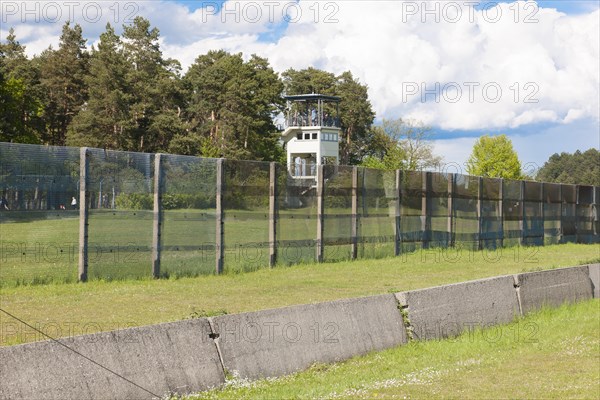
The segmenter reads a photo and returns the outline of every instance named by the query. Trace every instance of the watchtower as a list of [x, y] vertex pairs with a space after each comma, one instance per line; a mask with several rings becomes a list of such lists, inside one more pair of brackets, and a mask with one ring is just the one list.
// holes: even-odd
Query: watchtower
[[317, 174], [317, 166], [328, 164], [339, 164], [339, 139], [341, 130], [339, 116], [339, 97], [316, 94], [305, 94], [301, 95], [286, 96], [287, 104], [287, 112], [285, 124], [285, 129], [282, 134], [282, 139], [286, 144], [288, 169], [291, 177], [300, 179], [315, 178]]

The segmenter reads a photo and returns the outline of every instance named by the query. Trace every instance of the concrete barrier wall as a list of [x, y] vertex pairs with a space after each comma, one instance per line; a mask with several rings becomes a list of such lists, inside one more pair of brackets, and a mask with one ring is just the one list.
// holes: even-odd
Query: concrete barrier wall
[[[222, 385], [225, 379], [215, 344], [210, 340], [202, 340], [211, 332], [207, 319], [191, 320], [62, 339], [63, 343], [75, 351], [70, 350], [53, 341], [48, 341], [0, 348], [0, 399], [145, 399], [163, 397], [169, 393], [191, 393]], [[99, 364], [114, 372], [109, 372]], [[83, 357], [89, 357], [94, 363]]]
[[517, 296], [514, 286], [514, 280], [511, 275], [493, 278], [406, 292], [396, 294], [397, 299], [408, 314], [414, 338], [418, 340], [436, 339], [454, 336], [466, 329], [510, 322], [519, 314], [519, 309]]
[[280, 376], [304, 369], [316, 362], [325, 363], [340, 361], [365, 353], [397, 346], [407, 342], [406, 328], [399, 307], [407, 312], [410, 328], [417, 340], [449, 337], [476, 325], [483, 326], [510, 322], [521, 311], [525, 314], [544, 305], [557, 306], [567, 301], [581, 301], [599, 295], [600, 263], [589, 267], [584, 266], [498, 277], [401, 293], [344, 300], [211, 318], [190, 320], [61, 339], [71, 350], [51, 341], [0, 348], [0, 399], [87, 399], [126, 398], [137, 399], [161, 397], [169, 393], [191, 393], [223, 385], [226, 373], [249, 379]]
[[600, 298], [600, 264], [592, 264], [588, 266], [590, 279], [592, 281], [593, 289], [593, 297], [596, 298]]
[[386, 295], [344, 300], [234, 315], [216, 317], [212, 319], [213, 329], [220, 335], [217, 340], [226, 370], [236, 376], [252, 379], [280, 376], [304, 369], [316, 362], [327, 363], [344, 360], [370, 351], [390, 348], [407, 342], [402, 319], [394, 295]]
[[592, 286], [588, 266], [584, 266], [518, 274], [515, 279], [517, 283], [522, 312], [524, 314], [538, 309], [544, 306], [552, 306], [556, 307], [566, 302], [575, 302], [589, 299], [593, 297]]

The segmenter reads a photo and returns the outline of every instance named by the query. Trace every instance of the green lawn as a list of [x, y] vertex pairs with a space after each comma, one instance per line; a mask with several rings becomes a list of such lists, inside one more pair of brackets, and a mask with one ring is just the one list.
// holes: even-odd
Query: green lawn
[[[0, 287], [53, 283], [68, 283], [77, 281], [79, 223], [77, 210], [61, 211], [17, 211], [0, 214]], [[152, 243], [153, 215], [151, 211], [117, 210], [91, 210], [89, 217], [89, 263], [88, 276], [90, 280], [118, 280], [150, 277], [152, 270]], [[161, 275], [165, 277], [191, 277], [215, 274], [215, 210], [165, 210], [162, 229]], [[224, 214], [224, 270], [228, 273], [261, 269], [269, 265], [269, 215], [263, 210], [228, 210]], [[302, 208], [280, 210], [277, 228], [278, 264], [284, 266], [315, 261], [317, 223], [315, 206]], [[375, 259], [393, 256], [395, 236], [395, 214], [386, 201], [382, 201], [380, 207], [363, 209], [359, 220], [358, 259]], [[352, 220], [348, 209], [327, 207], [324, 222], [325, 261], [345, 261], [351, 258], [350, 232]], [[405, 252], [419, 249], [421, 237], [421, 217], [413, 215], [404, 215], [401, 222], [403, 229], [402, 248]], [[457, 245], [466, 249], [474, 247], [473, 233], [477, 231], [477, 221], [457, 211], [456, 226]], [[432, 217], [432, 247], [438, 242], [445, 244], [447, 217]], [[406, 212], [415, 213], [421, 211], [407, 208]], [[506, 239], [505, 244], [515, 243], [513, 239]]]
[[545, 309], [527, 316], [510, 324], [466, 333], [456, 338], [441, 341], [415, 342], [386, 351], [373, 353], [341, 363], [329, 365], [315, 365], [311, 369], [291, 376], [254, 382], [231, 378], [224, 389], [189, 396], [188, 400], [213, 399], [302, 399], [445, 398], [489, 399], [493, 398], [600, 399], [600, 300], [595, 299], [582, 303], [563, 306], [557, 309]]
[[[348, 262], [298, 265], [238, 274], [212, 275], [189, 278], [155, 280], [147, 279], [106, 282], [101, 280], [85, 283], [62, 283], [5, 287], [0, 288], [0, 307], [36, 327], [58, 337], [178, 320], [194, 316], [241, 312], [401, 291], [500, 275], [600, 261], [600, 246], [566, 244], [541, 247], [517, 247], [491, 251], [474, 252], [458, 249], [419, 251], [394, 258]], [[0, 345], [9, 345], [45, 339], [40, 335], [0, 312]]]
[[[58, 282], [65, 283], [77, 281], [79, 224], [77, 211], [35, 211], [6, 213], [0, 227], [0, 287]], [[144, 278], [151, 275], [153, 216], [152, 211], [91, 210], [89, 216], [88, 240], [89, 248], [89, 279], [111, 280]], [[213, 274], [215, 270], [215, 210], [191, 210], [165, 210], [161, 234], [162, 241], [161, 272], [163, 276], [196, 276]], [[224, 214], [224, 266], [226, 272], [252, 271], [269, 266], [269, 215], [263, 210], [226, 210]], [[315, 240], [317, 228], [316, 206], [290, 210], [281, 210], [277, 228], [279, 244], [278, 261], [282, 266], [315, 261]], [[367, 238], [361, 246], [360, 258], [379, 258], [394, 254], [393, 218], [378, 218], [364, 217], [361, 222], [359, 231]], [[337, 216], [325, 221], [326, 239], [344, 239], [347, 244], [326, 246], [326, 260], [333, 261], [350, 259], [350, 217], [347, 210], [329, 209]]]

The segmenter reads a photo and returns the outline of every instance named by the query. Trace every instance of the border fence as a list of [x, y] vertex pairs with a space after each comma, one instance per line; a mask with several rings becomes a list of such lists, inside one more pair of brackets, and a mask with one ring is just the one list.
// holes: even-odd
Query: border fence
[[600, 226], [596, 209], [600, 187], [475, 177], [456, 173], [372, 170], [360, 167], [327, 165], [318, 167], [316, 180], [290, 176], [284, 164], [78, 148], [0, 143], [0, 285], [100, 279], [185, 276], [254, 270], [266, 266], [393, 256], [420, 249], [450, 247], [473, 250], [520, 245], [539, 245], [572, 242], [598, 244]]

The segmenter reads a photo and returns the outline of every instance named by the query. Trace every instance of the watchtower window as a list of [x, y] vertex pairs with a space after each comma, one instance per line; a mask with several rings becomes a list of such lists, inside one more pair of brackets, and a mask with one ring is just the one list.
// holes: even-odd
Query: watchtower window
[[297, 136], [297, 140], [302, 140], [302, 133], [298, 133]]
[[315, 140], [318, 138], [318, 134], [316, 133], [312, 133], [312, 139]]
[[306, 140], [310, 140], [310, 133], [305, 133], [304, 135], [304, 139]]

